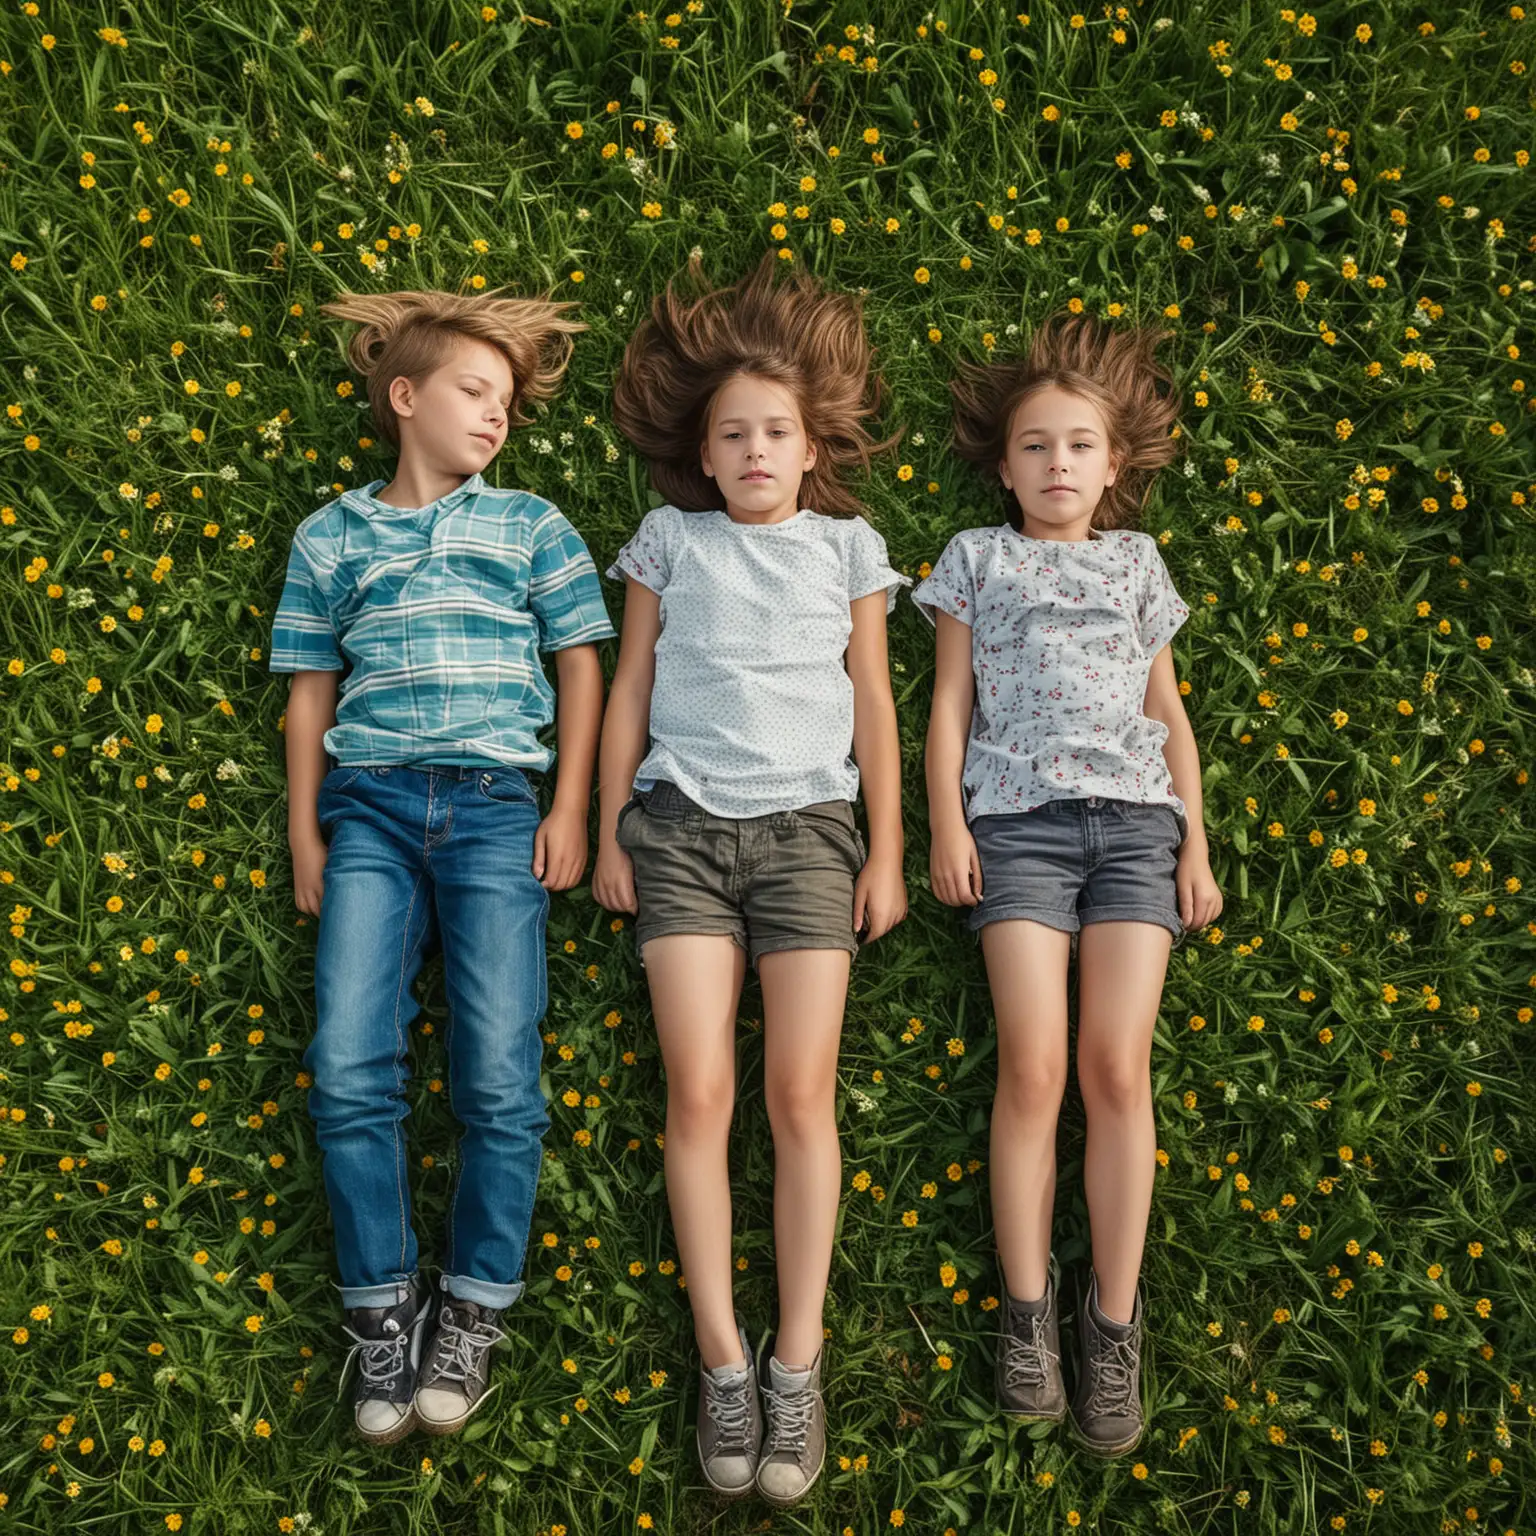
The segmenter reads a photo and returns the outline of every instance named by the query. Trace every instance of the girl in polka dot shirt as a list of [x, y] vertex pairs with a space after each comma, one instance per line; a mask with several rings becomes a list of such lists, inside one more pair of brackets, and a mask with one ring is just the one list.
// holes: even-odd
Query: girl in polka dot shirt
[[[751, 276], [730, 288], [688, 294], [670, 286], [631, 342], [615, 385], [615, 420], [649, 461], [652, 483], [666, 502], [648, 513], [607, 574], [626, 583], [621, 648], [607, 707], [600, 753], [600, 841], [592, 891], [609, 910], [633, 912], [668, 1081], [664, 1171], [701, 1357], [698, 1448], [705, 1479], [726, 1497], [751, 1491], [780, 1507], [800, 1501], [819, 1477], [826, 1451], [822, 1379], [823, 1309], [841, 1186], [835, 1095], [840, 1032], [852, 958], [905, 916], [899, 749], [886, 646], [886, 617], [904, 583], [841, 477], [879, 448], [863, 425], [880, 398], [858, 300], [781, 270], [771, 254]], [[758, 1391], [756, 1355], [732, 1299], [732, 1215], [726, 1152], [735, 1096], [737, 1006], [749, 961], [758, 970], [764, 1013], [764, 1090], [775, 1150], [774, 1227], [780, 1322]], [[862, 781], [870, 831], [867, 854], [852, 811]]]
[[1203, 826], [1199, 759], [1168, 642], [1188, 615], [1151, 537], [1132, 528], [1154, 476], [1177, 452], [1177, 400], [1151, 331], [1113, 331], [1089, 316], [1059, 316], [1041, 326], [1025, 359], [965, 368], [954, 385], [957, 451], [1002, 481], [1007, 521], [958, 533], [912, 596], [937, 629], [937, 662], [926, 758], [933, 890], [942, 902], [969, 909], [969, 927], [979, 931], [998, 1025], [997, 1084], [991, 1132], [991, 1184], [996, 1239], [1008, 1299], [996, 1367], [1002, 1409], [1025, 1421], [1060, 1422], [1069, 1411], [1061, 1364], [1051, 1233], [1057, 1118], [1068, 1070], [1068, 959], [1078, 955], [1078, 1077], [1088, 1120], [1084, 1172], [1092, 1259], [1078, 1286], [1078, 1366], [1070, 1411], [1079, 1440], [1099, 1455], [1125, 1454], [1142, 1435], [1140, 1271], [1155, 1168], [1150, 1049], [1171, 948], [1222, 910]]

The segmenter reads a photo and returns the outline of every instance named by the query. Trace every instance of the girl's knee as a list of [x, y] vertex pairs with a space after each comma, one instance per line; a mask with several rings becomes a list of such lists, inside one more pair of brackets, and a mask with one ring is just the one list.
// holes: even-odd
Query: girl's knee
[[804, 1139], [817, 1133], [836, 1132], [835, 1081], [825, 1083], [817, 1080], [793, 1077], [766, 1085], [766, 1098], [771, 1128], [775, 1137], [787, 1136], [793, 1139]]
[[1054, 1116], [1058, 1113], [1065, 1091], [1067, 1072], [1066, 1059], [1040, 1053], [1030, 1053], [1010, 1061], [999, 1060], [996, 1093], [997, 1101], [1008, 1109], [1037, 1116]]
[[1150, 1102], [1151, 1092], [1149, 1063], [1111, 1055], [1103, 1058], [1078, 1059], [1079, 1081], [1087, 1113], [1125, 1114], [1141, 1108]]

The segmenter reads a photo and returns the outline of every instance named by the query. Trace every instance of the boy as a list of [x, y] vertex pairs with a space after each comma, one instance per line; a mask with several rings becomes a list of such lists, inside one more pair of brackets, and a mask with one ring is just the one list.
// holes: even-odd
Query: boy
[[[271, 647], [271, 670], [294, 673], [286, 722], [290, 841], [297, 906], [318, 918], [315, 1034], [304, 1060], [335, 1233], [347, 1332], [360, 1367], [354, 1387], [354, 1422], [365, 1441], [390, 1444], [417, 1426], [438, 1435], [458, 1430], [484, 1398], [501, 1312], [518, 1298], [548, 1113], [539, 1084], [548, 895], [580, 880], [603, 690], [596, 643], [613, 635], [587, 546], [555, 506], [527, 492], [494, 490], [480, 478], [528, 403], [556, 392], [580, 324], [564, 317], [565, 303], [421, 292], [343, 297], [322, 311], [360, 325], [348, 348], [381, 432], [400, 449], [395, 478], [348, 492], [304, 520], [295, 535]], [[444, 950], [451, 1102], [462, 1129], [436, 1328], [425, 1344], [432, 1299], [418, 1276], [403, 1131], [413, 984], [434, 936]], [[536, 737], [556, 713], [537, 648], [556, 653], [560, 771], [550, 814], [541, 821], [533, 782], [554, 756]]]

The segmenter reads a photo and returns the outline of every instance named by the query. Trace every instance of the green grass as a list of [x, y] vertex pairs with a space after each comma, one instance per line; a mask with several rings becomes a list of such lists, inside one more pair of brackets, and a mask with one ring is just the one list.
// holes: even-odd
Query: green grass
[[[11, 921], [0, 1033], [2, 1530], [207, 1533], [592, 1532], [875, 1531], [1098, 1532], [1528, 1531], [1532, 1484], [1531, 917], [1532, 418], [1531, 29], [1502, 6], [1320, 5], [1310, 34], [1269, 7], [1140, 4], [1114, 19], [979, 5], [724, 4], [651, 15], [553, 0], [533, 19], [424, 0], [390, 9], [191, 0], [129, 8], [45, 2], [0, 21], [0, 341], [11, 417], [0, 426], [5, 762], [0, 873]], [[631, 937], [577, 889], [552, 908], [548, 1055], [553, 1117], [527, 1280], [494, 1405], [458, 1440], [367, 1451], [346, 1434], [327, 1215], [297, 1074], [310, 1023], [311, 928], [295, 918], [285, 854], [280, 684], [263, 660], [291, 530], [337, 489], [388, 473], [320, 305], [342, 287], [501, 285], [583, 299], [590, 329], [548, 418], [513, 437], [494, 474], [557, 499], [605, 565], [647, 508], [643, 471], [608, 422], [608, 380], [643, 304], [699, 245], [713, 274], [733, 278], [769, 244], [867, 299], [904, 443], [866, 490], [895, 562], [915, 574], [956, 529], [1000, 516], [995, 491], [946, 454], [945, 379], [1067, 301], [1172, 328], [1190, 452], [1157, 489], [1146, 519], [1195, 615], [1174, 644], [1201, 753], [1222, 926], [1174, 957], [1152, 1066], [1163, 1149], [1147, 1255], [1152, 1419], [1137, 1460], [1103, 1465], [993, 1416], [986, 1136], [993, 1056], [980, 955], [928, 892], [921, 768], [932, 633], [904, 601], [890, 637], [906, 771], [911, 918], [855, 969], [841, 1066], [847, 1191], [828, 1312], [831, 1462], [814, 1502], [782, 1516], [752, 1502], [721, 1513], [700, 1495], [691, 1437], [692, 1342], [661, 1187], [661, 1071]], [[735, 1162], [741, 1309], [762, 1330], [771, 1309], [770, 1176], [755, 991], [746, 994]], [[453, 1150], [439, 1036], [421, 1036], [412, 1125], [423, 1241], [434, 1259]], [[1080, 1109], [1068, 1102], [1057, 1251], [1070, 1268], [1085, 1254]]]

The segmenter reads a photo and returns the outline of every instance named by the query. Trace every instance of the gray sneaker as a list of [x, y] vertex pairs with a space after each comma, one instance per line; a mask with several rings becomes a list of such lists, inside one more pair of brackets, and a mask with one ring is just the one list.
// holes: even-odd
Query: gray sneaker
[[795, 1504], [807, 1494], [821, 1475], [825, 1454], [825, 1409], [821, 1391], [822, 1351], [805, 1371], [789, 1371], [775, 1357], [770, 1357], [763, 1395], [768, 1423], [756, 1479], [757, 1491], [768, 1503], [781, 1508]]
[[428, 1434], [443, 1435], [459, 1430], [487, 1395], [492, 1346], [505, 1336], [498, 1325], [501, 1310], [445, 1294], [439, 1308], [438, 1326], [431, 1340], [415, 1394], [415, 1414], [420, 1425]]
[[751, 1490], [758, 1468], [763, 1429], [755, 1366], [745, 1332], [738, 1318], [737, 1325], [745, 1365], [737, 1369], [701, 1367], [699, 1405], [696, 1438], [699, 1457], [705, 1479], [716, 1492], [727, 1497], [736, 1498]]
[[431, 1305], [430, 1294], [413, 1277], [402, 1300], [392, 1305], [346, 1309], [344, 1331], [353, 1342], [346, 1363], [356, 1362], [358, 1367], [352, 1395], [355, 1427], [364, 1440], [381, 1446], [401, 1440], [415, 1425], [413, 1397]]
[[1078, 1437], [1088, 1451], [1108, 1458], [1132, 1451], [1141, 1437], [1144, 1421], [1140, 1390], [1140, 1364], [1142, 1333], [1142, 1302], [1139, 1286], [1132, 1320], [1126, 1325], [1108, 1320], [1097, 1307], [1097, 1278], [1092, 1272], [1079, 1309], [1080, 1368], [1071, 1410]]
[[1005, 1291], [1006, 1302], [995, 1370], [996, 1389], [1003, 1413], [1022, 1422], [1062, 1422], [1068, 1408], [1061, 1368], [1056, 1276], [1053, 1271], [1048, 1277], [1045, 1295], [1035, 1302], [1019, 1302]]

